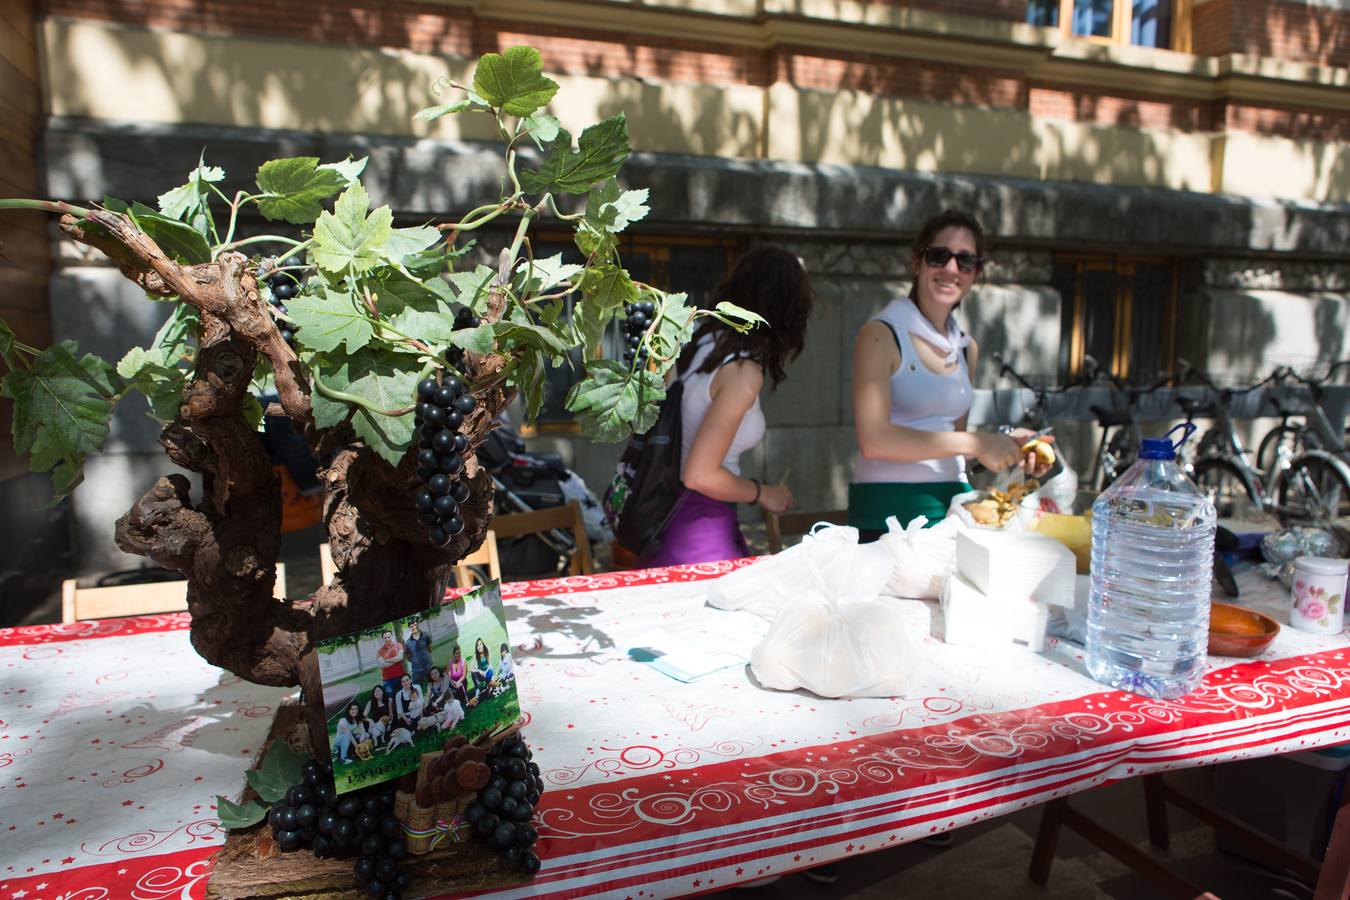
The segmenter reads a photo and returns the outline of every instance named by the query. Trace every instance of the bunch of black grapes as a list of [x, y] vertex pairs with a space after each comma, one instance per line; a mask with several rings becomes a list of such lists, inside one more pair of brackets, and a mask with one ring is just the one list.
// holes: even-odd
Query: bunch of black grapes
[[395, 793], [393, 787], [375, 787], [338, 796], [334, 787], [331, 767], [311, 760], [304, 765], [302, 781], [288, 789], [285, 799], [271, 805], [267, 820], [282, 851], [289, 852], [309, 848], [317, 858], [356, 858], [353, 869], [356, 880], [369, 896], [385, 900], [401, 900], [412, 879], [399, 866], [409, 855], [402, 826], [393, 813]]
[[625, 316], [623, 327], [625, 346], [623, 353], [623, 363], [631, 366], [636, 358], [638, 368], [645, 366], [648, 354], [646, 349], [640, 347], [642, 336], [651, 323], [655, 310], [654, 304], [650, 300], [626, 304], [624, 308]]
[[465, 810], [464, 817], [474, 828], [475, 834], [496, 849], [507, 864], [530, 876], [538, 872], [540, 865], [538, 857], [531, 849], [539, 836], [531, 821], [543, 788], [538, 765], [532, 761], [532, 754], [523, 738], [517, 732], [492, 747], [488, 756], [488, 764], [492, 772], [492, 778]]
[[[296, 295], [304, 285], [304, 272], [296, 270], [304, 266], [304, 260], [298, 256], [292, 256], [281, 262], [279, 266], [289, 271], [280, 271], [260, 267], [259, 272], [269, 289], [271, 298], [270, 302], [276, 312], [284, 315], [287, 311], [285, 303]], [[294, 347], [294, 334], [288, 322], [280, 319], [281, 335], [288, 345]]]
[[[456, 309], [453, 330], [477, 328], [481, 320], [469, 307], [460, 306]], [[445, 359], [449, 364], [462, 373], [464, 369], [464, 349], [457, 347], [451, 347], [445, 351]]]
[[447, 373], [438, 381], [431, 377], [418, 383], [415, 423], [419, 440], [417, 476], [423, 485], [414, 498], [417, 512], [428, 528], [428, 540], [434, 546], [443, 547], [466, 526], [459, 512], [459, 505], [470, 497], [469, 487], [463, 479], [467, 439], [459, 430], [466, 416], [475, 409], [475, 401], [459, 379]]

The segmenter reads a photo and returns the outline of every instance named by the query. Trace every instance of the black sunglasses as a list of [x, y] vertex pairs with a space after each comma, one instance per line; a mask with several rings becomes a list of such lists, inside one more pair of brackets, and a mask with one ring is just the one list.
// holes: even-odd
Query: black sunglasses
[[984, 261], [982, 257], [966, 251], [954, 252], [947, 248], [930, 246], [925, 248], [921, 255], [928, 266], [935, 268], [943, 268], [951, 259], [955, 258], [959, 270], [964, 273], [973, 273], [982, 268]]

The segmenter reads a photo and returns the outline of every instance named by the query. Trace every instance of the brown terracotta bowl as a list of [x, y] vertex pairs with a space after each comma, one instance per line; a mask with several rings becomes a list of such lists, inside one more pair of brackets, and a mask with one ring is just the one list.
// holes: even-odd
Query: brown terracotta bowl
[[1266, 650], [1280, 631], [1280, 624], [1267, 615], [1234, 605], [1216, 602], [1211, 604], [1208, 654], [1229, 657], [1254, 657]]

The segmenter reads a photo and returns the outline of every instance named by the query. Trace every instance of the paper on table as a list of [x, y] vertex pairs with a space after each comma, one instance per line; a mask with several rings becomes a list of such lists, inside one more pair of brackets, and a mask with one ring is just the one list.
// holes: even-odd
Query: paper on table
[[705, 610], [703, 614], [677, 624], [644, 632], [629, 650], [630, 658], [650, 665], [664, 674], [683, 682], [692, 682], [722, 669], [745, 664], [749, 659], [751, 650], [762, 640], [767, 630], [766, 623], [754, 616], [737, 612]]

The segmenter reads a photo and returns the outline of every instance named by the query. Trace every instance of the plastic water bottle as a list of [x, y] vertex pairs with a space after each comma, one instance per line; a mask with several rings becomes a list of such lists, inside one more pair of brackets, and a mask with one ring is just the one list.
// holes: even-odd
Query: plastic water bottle
[[1095, 680], [1116, 688], [1159, 699], [1179, 698], [1197, 687], [1205, 674], [1216, 519], [1215, 507], [1176, 464], [1175, 449], [1195, 428], [1191, 426], [1177, 446], [1169, 439], [1144, 439], [1138, 460], [1095, 501], [1093, 508], [1090, 594], [1086, 645], [1088, 670]]

